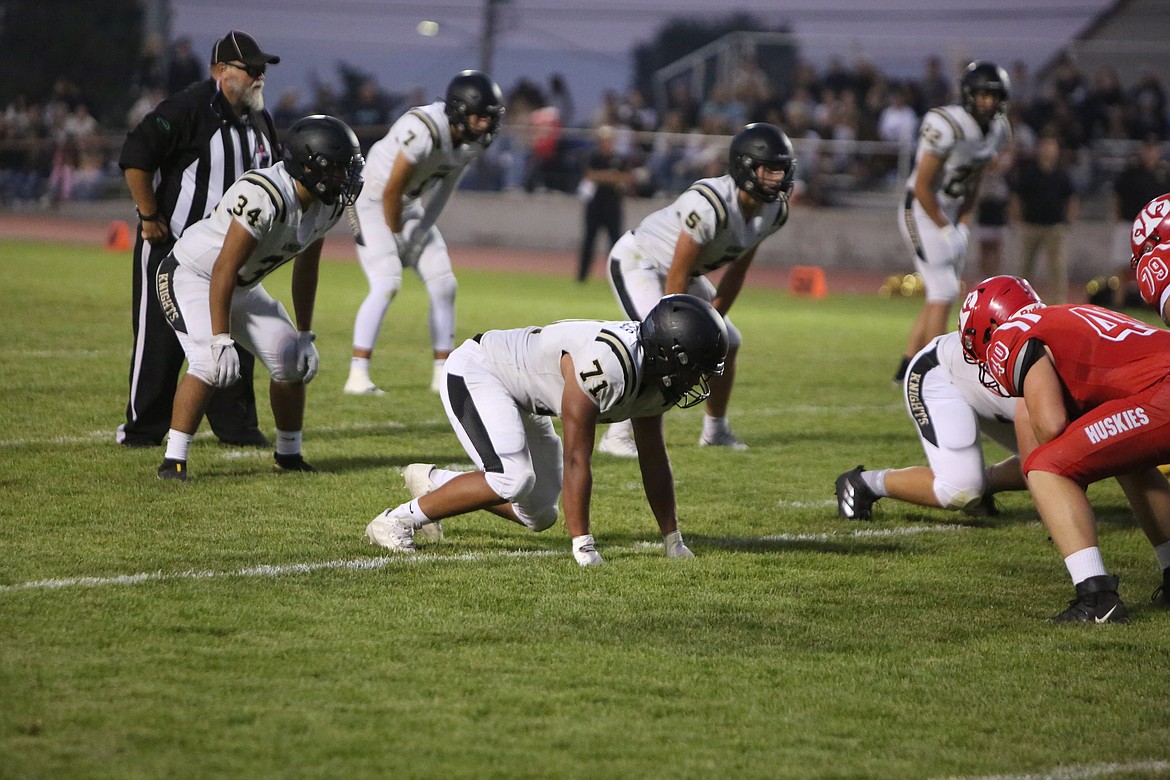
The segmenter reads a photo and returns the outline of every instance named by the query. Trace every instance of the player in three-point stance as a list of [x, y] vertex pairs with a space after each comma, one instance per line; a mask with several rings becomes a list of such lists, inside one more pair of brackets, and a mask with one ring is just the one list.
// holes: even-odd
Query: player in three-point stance
[[1153, 549], [1164, 574], [1153, 601], [1170, 607], [1170, 484], [1157, 466], [1170, 458], [1170, 333], [1111, 310], [1089, 305], [1044, 305], [1025, 280], [1000, 275], [981, 282], [966, 296], [958, 320], [965, 357], [977, 363], [988, 386], [1008, 396], [1022, 398], [1027, 415], [1016, 415], [1017, 436], [1024, 475], [1038, 511], [1071, 576], [1077, 596], [1053, 621], [1128, 622], [1128, 609], [1118, 595], [1118, 577], [1108, 575], [1098, 546], [1095, 517], [1085, 492], [1087, 485], [1108, 477], [1116, 477]]
[[[641, 322], [571, 320], [540, 327], [488, 331], [463, 343], [448, 359], [440, 395], [453, 429], [478, 470], [465, 473], [436, 468], [429, 464], [411, 464], [403, 472], [413, 500], [385, 510], [366, 526], [370, 542], [397, 551], [416, 551], [415, 532], [448, 517], [484, 509], [538, 532], [555, 524], [562, 487], [565, 524], [571, 536], [573, 556], [582, 567], [603, 564], [590, 529], [591, 465], [597, 423], [632, 420], [646, 497], [657, 522], [668, 557], [692, 557], [678, 530], [673, 477], [663, 438], [662, 414], [673, 406], [686, 407], [703, 401], [709, 392], [708, 380], [722, 372], [729, 342], [724, 321], [707, 302], [686, 294], [663, 297]], [[565, 441], [557, 437], [551, 418], [560, 417]]]

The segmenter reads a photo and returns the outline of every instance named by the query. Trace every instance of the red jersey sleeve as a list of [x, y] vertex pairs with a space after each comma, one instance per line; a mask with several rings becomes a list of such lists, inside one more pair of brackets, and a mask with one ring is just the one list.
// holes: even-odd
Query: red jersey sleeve
[[1164, 243], [1154, 248], [1139, 261], [1135, 274], [1143, 302], [1161, 312], [1170, 286], [1170, 243]]
[[1023, 376], [1032, 361], [1024, 359], [1029, 343], [1033, 338], [1032, 328], [1038, 320], [1034, 312], [1016, 315], [996, 329], [988, 343], [986, 365], [987, 372], [1000, 386], [1005, 394], [1010, 397], [1022, 397], [1022, 384]]

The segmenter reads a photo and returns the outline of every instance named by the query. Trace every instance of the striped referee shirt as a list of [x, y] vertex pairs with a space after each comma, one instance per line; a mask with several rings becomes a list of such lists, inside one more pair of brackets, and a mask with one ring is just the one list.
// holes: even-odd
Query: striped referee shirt
[[192, 85], [163, 101], [127, 134], [118, 162], [122, 169], [132, 168], [155, 172], [155, 194], [159, 211], [168, 218], [172, 236], [178, 238], [187, 227], [208, 215], [227, 189], [248, 170], [272, 165], [276, 159], [276, 132], [270, 115], [266, 110], [237, 117], [215, 81], [210, 79]]

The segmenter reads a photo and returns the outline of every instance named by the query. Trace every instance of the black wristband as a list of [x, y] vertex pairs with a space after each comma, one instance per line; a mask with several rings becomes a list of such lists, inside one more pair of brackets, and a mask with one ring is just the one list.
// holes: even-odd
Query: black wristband
[[144, 222], [155, 222], [160, 220], [160, 214], [156, 211], [155, 213], [148, 215], [142, 214], [136, 207], [136, 213], [139, 221]]

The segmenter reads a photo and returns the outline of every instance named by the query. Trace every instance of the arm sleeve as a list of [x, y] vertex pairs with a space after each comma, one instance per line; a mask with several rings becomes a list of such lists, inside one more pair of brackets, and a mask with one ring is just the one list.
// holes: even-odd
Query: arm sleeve
[[714, 239], [718, 226], [716, 205], [710, 201], [708, 196], [692, 188], [683, 193], [676, 201], [675, 215], [680, 219], [680, 229], [689, 235], [698, 245], [706, 245]]
[[132, 168], [150, 171], [157, 171], [177, 147], [182, 130], [193, 121], [181, 103], [173, 100], [164, 100], [128, 133], [119, 157], [119, 166], [123, 169]]
[[265, 179], [258, 181], [253, 180], [254, 174], [249, 174], [247, 178], [241, 178], [225, 193], [219, 207], [227, 210], [233, 220], [237, 222], [254, 238], [260, 239], [270, 231], [283, 205], [278, 190]]
[[1147, 305], [1156, 308], [1160, 311], [1170, 289], [1170, 244], [1164, 244], [1154, 248], [1139, 261], [1135, 273], [1142, 299]]

